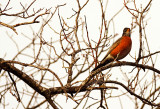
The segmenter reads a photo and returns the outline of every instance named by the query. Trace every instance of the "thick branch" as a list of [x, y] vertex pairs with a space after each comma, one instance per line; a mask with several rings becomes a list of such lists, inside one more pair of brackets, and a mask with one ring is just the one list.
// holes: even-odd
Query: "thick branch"
[[35, 90], [40, 94], [43, 95], [43, 91], [47, 90], [46, 89], [46, 88], [43, 87], [36, 82], [30, 77], [26, 74], [20, 70], [8, 63], [5, 63], [5, 59], [4, 61], [1, 57], [0, 59], [0, 68], [15, 75], [22, 80], [31, 87]]
[[81, 87], [81, 88], [85, 86], [86, 86], [86, 84], [96, 75], [100, 73], [98, 72], [100, 72], [107, 69], [114, 67], [123, 66], [132, 66], [139, 67], [143, 69], [145, 72], [145, 69], [148, 69], [153, 71], [159, 74], [160, 74], [160, 70], [157, 69], [151, 66], [140, 64], [133, 62], [129, 62], [121, 61], [123, 62], [112, 63], [108, 64], [103, 67], [100, 68], [94, 71], [82, 82]]

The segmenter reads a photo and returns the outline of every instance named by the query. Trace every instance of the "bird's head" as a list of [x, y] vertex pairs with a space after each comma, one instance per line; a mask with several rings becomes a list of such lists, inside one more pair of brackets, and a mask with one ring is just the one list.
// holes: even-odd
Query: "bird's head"
[[124, 28], [122, 36], [130, 36], [131, 32], [130, 33], [130, 28]]

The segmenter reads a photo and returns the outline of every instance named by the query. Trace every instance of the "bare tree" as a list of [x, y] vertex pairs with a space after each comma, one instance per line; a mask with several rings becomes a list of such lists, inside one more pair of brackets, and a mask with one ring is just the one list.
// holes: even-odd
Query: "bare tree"
[[[7, 100], [16, 98], [15, 105], [10, 107], [18, 108], [22, 107], [27, 109], [36, 108], [64, 108], [63, 105], [62, 98], [66, 100], [68, 105], [74, 102], [74, 108], [105, 108], [109, 109], [110, 107], [108, 102], [112, 99], [118, 98], [121, 106], [126, 98], [133, 102], [133, 106], [137, 109], [144, 109], [145, 107], [156, 108], [160, 108], [159, 97], [160, 90], [159, 81], [160, 81], [159, 77], [160, 71], [157, 66], [157, 61], [160, 51], [153, 52], [150, 50], [150, 46], [148, 42], [148, 35], [146, 32], [147, 22], [146, 18], [151, 8], [152, 0], [148, 1], [146, 5], [139, 7], [135, 0], [123, 0], [123, 6], [111, 19], [106, 19], [107, 5], [108, 1], [96, 0], [100, 3], [98, 7], [101, 11], [101, 23], [99, 26], [99, 36], [96, 36], [96, 41], [91, 37], [89, 30], [91, 26], [88, 22], [88, 16], [82, 12], [90, 5], [90, 0], [83, 1], [75, 0], [76, 8], [72, 8], [72, 15], [68, 16], [63, 15], [68, 3], [64, 3], [60, 4], [55, 7], [50, 7], [47, 9], [38, 7], [40, 9], [32, 8], [37, 4], [38, 0], [34, 0], [26, 5], [20, 2], [19, 4], [22, 10], [19, 9], [17, 13], [11, 10], [15, 9], [9, 5], [15, 1], [9, 0], [3, 6], [0, 11], [1, 20], [0, 23], [1, 27], [7, 27], [7, 31], [13, 30], [14, 31], [6, 34], [9, 37], [17, 51], [12, 58], [5, 55], [0, 60], [0, 64], [1, 72], [0, 76], [1, 84], [0, 88], [1, 100], [1, 107], [6, 108], [8, 104], [13, 105]], [[132, 20], [131, 26], [132, 34], [138, 29], [139, 47], [136, 55], [130, 54], [130, 58], [134, 61], [122, 61], [110, 63], [92, 72], [92, 69], [97, 66], [101, 56], [105, 54], [111, 42], [117, 35], [117, 33], [109, 36], [108, 31], [109, 33], [111, 22], [114, 22], [115, 17], [121, 13], [125, 9]], [[123, 80], [112, 78], [112, 73], [117, 73], [122, 76]], [[5, 22], [4, 18], [12, 19], [11, 22]], [[98, 97], [96, 97], [91, 93], [98, 93]], [[16, 40], [17, 34], [21, 41]], [[30, 34], [25, 34], [25, 31], [29, 31]], [[21, 35], [18, 29], [21, 29], [22, 33]], [[19, 43], [23, 42], [23, 48]], [[58, 23], [54, 24], [55, 19]], [[121, 97], [126, 97], [122, 99]]]

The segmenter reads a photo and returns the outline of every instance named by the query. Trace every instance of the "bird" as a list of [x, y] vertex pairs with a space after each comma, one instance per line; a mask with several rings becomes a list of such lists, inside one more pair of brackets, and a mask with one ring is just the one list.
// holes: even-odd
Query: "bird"
[[131, 32], [130, 28], [127, 28], [127, 27], [123, 29], [123, 33], [121, 37], [116, 41], [115, 41], [109, 49], [107, 53], [100, 63], [91, 71], [93, 71], [97, 70], [97, 69], [102, 67], [110, 63], [111, 62], [115, 61], [115, 60], [117, 61], [122, 59], [128, 55], [131, 50], [132, 46], [131, 33]]

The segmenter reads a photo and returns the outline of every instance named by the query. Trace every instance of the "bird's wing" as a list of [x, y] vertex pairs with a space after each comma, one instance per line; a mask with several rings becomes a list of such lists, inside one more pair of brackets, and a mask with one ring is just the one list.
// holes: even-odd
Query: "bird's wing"
[[115, 42], [114, 42], [108, 51], [106, 55], [102, 60], [101, 63], [105, 62], [107, 58], [107, 57], [112, 51], [113, 50], [118, 46], [120, 42], [122, 37], [120, 38]]
[[113, 61], [114, 59], [114, 57], [110, 56], [109, 58], [108, 56], [112, 51], [113, 50], [118, 46], [121, 40], [121, 38], [120, 38], [115, 42], [113, 43], [106, 55], [102, 60], [100, 63], [101, 64], [97, 64], [99, 65], [92, 70], [93, 71], [94, 71], [103, 66]]

